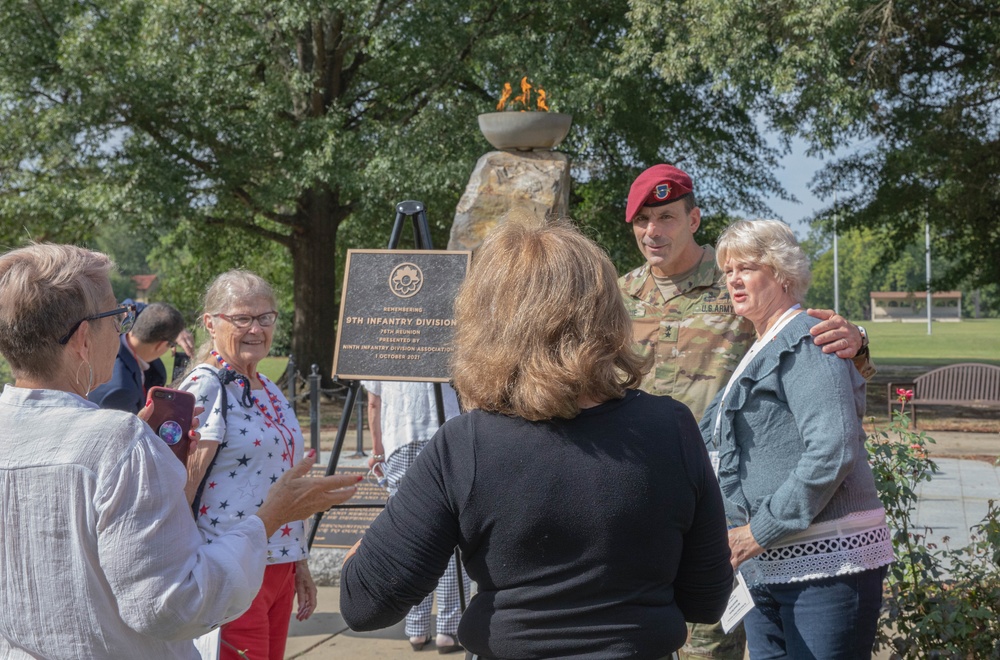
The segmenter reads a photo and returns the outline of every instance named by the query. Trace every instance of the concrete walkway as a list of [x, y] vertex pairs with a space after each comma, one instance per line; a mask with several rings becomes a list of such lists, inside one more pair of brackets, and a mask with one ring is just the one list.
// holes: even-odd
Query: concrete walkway
[[[285, 658], [320, 660], [343, 659], [359, 660], [403, 658], [413, 654], [404, 631], [402, 622], [390, 628], [368, 633], [358, 633], [350, 631], [339, 614], [339, 587], [320, 587], [318, 610], [308, 621], [299, 623], [293, 619], [289, 632]], [[422, 650], [422, 654], [437, 654], [432, 642]], [[449, 657], [461, 660], [465, 654], [455, 654]], [[434, 620], [430, 628], [433, 632]]]
[[[979, 522], [986, 513], [988, 499], [1000, 500], [1000, 468], [987, 461], [951, 458], [947, 455], [1000, 455], [1000, 435], [993, 433], [966, 433], [930, 432], [938, 443], [930, 446], [931, 457], [941, 470], [931, 480], [918, 486], [917, 526], [930, 528], [927, 541], [956, 548], [966, 546], [969, 541], [969, 528]], [[321, 586], [317, 611], [309, 621], [300, 623], [292, 620], [285, 657], [309, 660], [344, 658], [359, 660], [414, 657], [401, 623], [391, 628], [371, 633], [356, 633], [349, 630], [339, 614], [339, 588]], [[360, 465], [364, 460], [344, 458], [340, 465]], [[436, 654], [434, 644], [428, 644], [419, 655]], [[458, 659], [463, 656], [456, 654], [449, 657]], [[887, 654], [875, 658], [888, 658]]]
[[1000, 467], [984, 461], [946, 458], [935, 458], [931, 455], [939, 470], [930, 481], [920, 484], [917, 489], [918, 499], [916, 514], [917, 525], [928, 527], [926, 546], [935, 543], [940, 547], [960, 548], [968, 545], [970, 541], [970, 528], [979, 523], [987, 512], [989, 499], [1000, 501]]

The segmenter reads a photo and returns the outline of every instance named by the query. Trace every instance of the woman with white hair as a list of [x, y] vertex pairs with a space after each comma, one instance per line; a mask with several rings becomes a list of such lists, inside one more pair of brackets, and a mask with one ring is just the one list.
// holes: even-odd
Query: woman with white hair
[[[209, 337], [196, 358], [196, 365], [179, 388], [193, 393], [206, 409], [200, 416], [202, 441], [189, 460], [188, 496], [194, 506], [198, 527], [209, 542], [241, 523], [245, 516], [251, 514], [282, 474], [303, 462], [304, 438], [296, 417], [280, 388], [258, 371], [258, 364], [269, 354], [279, 316], [275, 294], [269, 283], [257, 274], [236, 268], [218, 275], [205, 291], [202, 321]], [[293, 603], [297, 599], [296, 619], [309, 619], [317, 605], [317, 589], [309, 571], [307, 540], [303, 519], [297, 519], [272, 532], [267, 543], [268, 562], [262, 586], [249, 609], [241, 616], [221, 627], [221, 659], [226, 660], [248, 657], [257, 660], [282, 660], [284, 654]]]
[[874, 642], [884, 577], [893, 555], [889, 533], [868, 460], [861, 420], [865, 407], [865, 382], [849, 362], [823, 352], [812, 342], [809, 330], [818, 321], [800, 312], [810, 278], [807, 258], [788, 227], [779, 221], [741, 221], [731, 224], [718, 240], [717, 255], [735, 311], [752, 322], [759, 337], [705, 414], [700, 425], [708, 446], [719, 451], [719, 479], [725, 500], [733, 565], [748, 578], [755, 607], [744, 620], [751, 658], [870, 658]]

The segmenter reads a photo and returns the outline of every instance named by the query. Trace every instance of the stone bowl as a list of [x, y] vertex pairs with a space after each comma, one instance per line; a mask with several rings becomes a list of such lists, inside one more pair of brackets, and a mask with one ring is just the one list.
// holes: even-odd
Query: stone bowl
[[561, 113], [532, 111], [519, 112], [515, 111], [483, 113], [478, 116], [479, 127], [487, 141], [497, 149], [527, 151], [552, 149], [567, 136], [573, 116]]

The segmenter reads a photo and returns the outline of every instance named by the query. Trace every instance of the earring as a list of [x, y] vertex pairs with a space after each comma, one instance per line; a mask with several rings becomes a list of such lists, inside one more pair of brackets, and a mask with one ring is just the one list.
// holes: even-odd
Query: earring
[[88, 381], [84, 398], [89, 397], [90, 391], [91, 393], [94, 377], [92, 367], [89, 361], [84, 360], [78, 367], [75, 379], [77, 387], [81, 387], [79, 376], [80, 372], [85, 363], [88, 368], [89, 373], [88, 376]]

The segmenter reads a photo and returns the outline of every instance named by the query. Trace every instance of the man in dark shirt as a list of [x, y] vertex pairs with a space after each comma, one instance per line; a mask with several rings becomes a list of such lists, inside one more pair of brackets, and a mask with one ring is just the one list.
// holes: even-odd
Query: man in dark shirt
[[95, 389], [89, 394], [89, 399], [103, 408], [115, 409], [136, 413], [145, 405], [147, 390], [154, 386], [163, 386], [168, 382], [165, 366], [159, 358], [176, 343], [177, 337], [185, 330], [183, 316], [173, 307], [164, 303], [151, 303], [141, 309], [131, 330], [122, 337], [111, 380]]

